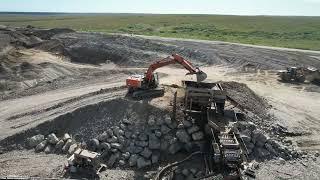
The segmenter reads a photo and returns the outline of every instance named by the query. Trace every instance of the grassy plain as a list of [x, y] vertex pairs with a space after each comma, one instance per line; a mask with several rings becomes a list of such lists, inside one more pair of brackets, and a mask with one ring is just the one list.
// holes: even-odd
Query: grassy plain
[[5, 14], [0, 14], [0, 24], [4, 25], [21, 26], [31, 25], [44, 28], [65, 27], [83, 31], [128, 33], [144, 35], [153, 35], [167, 37], [187, 38], [196, 39], [215, 40], [232, 42], [283, 47], [316, 50], [320, 50], [320, 17], [289, 17], [267, 16], [234, 16], [212, 15], [168, 15], [112, 14], [59, 14], [47, 15], [27, 14], [23, 15]]

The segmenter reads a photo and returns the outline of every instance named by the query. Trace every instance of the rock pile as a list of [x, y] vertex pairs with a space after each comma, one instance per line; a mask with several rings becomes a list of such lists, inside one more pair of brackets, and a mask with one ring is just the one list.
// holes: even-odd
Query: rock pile
[[102, 158], [109, 167], [113, 167], [117, 166], [124, 167], [132, 167], [143, 168], [159, 162], [161, 155], [171, 154], [175, 154], [181, 151], [191, 152], [198, 149], [197, 148], [204, 138], [204, 134], [197, 125], [192, 123], [191, 119], [184, 120], [182, 124], [178, 124], [167, 115], [163, 117], [153, 115], [149, 115], [143, 128], [140, 124], [126, 118], [121, 120], [118, 124], [106, 129], [97, 136], [84, 142], [76, 141], [76, 135], [73, 139], [69, 134], [65, 134], [63, 137], [59, 138], [53, 133], [46, 136], [42, 135], [36, 135], [30, 138], [28, 138], [26, 144], [31, 148], [35, 148], [35, 152], [56, 153], [66, 153], [71, 154], [79, 147], [100, 153]]
[[26, 144], [28, 148], [34, 148], [36, 153], [37, 152], [41, 152], [43, 151], [47, 154], [52, 153], [67, 153], [72, 154], [76, 149], [79, 145], [76, 141], [74, 141], [68, 133], [64, 134], [64, 136], [59, 139], [53, 132], [46, 137], [43, 135], [39, 134], [31, 137], [26, 140]]
[[107, 129], [96, 138], [92, 139], [88, 142], [86, 144], [89, 150], [100, 152], [107, 165], [110, 167], [119, 166], [128, 166], [132, 167], [143, 168], [159, 162], [162, 154], [174, 154], [182, 150], [190, 152], [195, 146], [196, 142], [203, 139], [204, 135], [200, 130], [200, 128], [189, 121], [185, 120], [183, 125], [178, 126], [176, 122], [172, 121], [169, 116], [161, 117], [157, 117], [151, 114], [147, 120], [147, 126], [142, 130], [133, 130], [138, 129], [137, 124], [131, 123], [125, 118], [118, 125]]
[[274, 139], [270, 138], [261, 130], [256, 128], [255, 124], [251, 123], [252, 122], [239, 121], [236, 125], [240, 132], [240, 135], [245, 143], [248, 151], [249, 156], [253, 159], [257, 158], [258, 159], [263, 159], [276, 157], [280, 157], [284, 159], [288, 159], [297, 158], [301, 157], [304, 154], [300, 151], [295, 150], [293, 147], [288, 148], [290, 147], [285, 146], [278, 141]]
[[[200, 134], [199, 129], [188, 121], [186, 121], [187, 126], [181, 127], [178, 128], [177, 123], [172, 121], [170, 117], [166, 116], [163, 118], [150, 115], [147, 121], [148, 126], [142, 131], [132, 131], [134, 124], [126, 123], [128, 122], [125, 118], [119, 125], [107, 130], [97, 138], [101, 146], [109, 148], [96, 147], [98, 151], [102, 151], [102, 154], [106, 156], [108, 166], [113, 166], [117, 164], [121, 166], [128, 165], [132, 167], [135, 166], [139, 168], [143, 168], [159, 162], [161, 154], [165, 154], [167, 153], [174, 154], [182, 150], [190, 151], [192, 147], [192, 135], [195, 134], [195, 139], [199, 140], [202, 138], [196, 135], [196, 133]], [[187, 128], [194, 128], [188, 131], [187, 132]], [[95, 141], [93, 138], [91, 141]]]

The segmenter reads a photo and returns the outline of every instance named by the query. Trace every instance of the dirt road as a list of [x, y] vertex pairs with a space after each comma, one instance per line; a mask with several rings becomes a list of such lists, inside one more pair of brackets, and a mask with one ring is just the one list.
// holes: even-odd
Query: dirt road
[[147, 39], [157, 40], [173, 42], [174, 41], [187, 42], [196, 43], [215, 44], [220, 45], [224, 44], [231, 45], [237, 45], [246, 47], [250, 47], [257, 48], [274, 50], [283, 51], [299, 52], [306, 53], [310, 53], [320, 55], [320, 51], [305, 50], [299, 49], [287, 48], [279, 47], [265, 46], [248, 44], [236, 43], [227, 42], [223, 41], [219, 41], [203, 40], [192, 39], [180, 38], [170, 38], [155, 36], [137, 35], [128, 34], [110, 33], [112, 34], [119, 35], [130, 36], [141, 37]]
[[[26, 97], [10, 100], [0, 102], [0, 122], [2, 125], [0, 129], [0, 140], [15, 133], [28, 128], [33, 127], [47, 120], [48, 116], [51, 118], [55, 117], [60, 114], [67, 113], [66, 109], [75, 109], [79, 107], [87, 105], [94, 100], [90, 99], [81, 100], [72, 104], [65, 105], [62, 107], [57, 106], [63, 102], [67, 102], [71, 100], [94, 92], [98, 92], [102, 89], [108, 89], [122, 86], [124, 81], [112, 81], [108, 84], [104, 83], [89, 84], [84, 87], [72, 87], [61, 89]], [[104, 96], [110, 96], [111, 99], [113, 95], [109, 94]], [[85, 103], [80, 101], [87, 101]], [[51, 109], [49, 111], [45, 109]], [[117, 97], [115, 93], [115, 98]]]

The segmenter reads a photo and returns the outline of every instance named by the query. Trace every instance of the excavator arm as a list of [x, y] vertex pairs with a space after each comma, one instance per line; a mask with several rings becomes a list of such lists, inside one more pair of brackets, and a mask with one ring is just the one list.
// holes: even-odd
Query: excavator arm
[[173, 54], [173, 55], [156, 62], [150, 65], [147, 71], [145, 78], [146, 81], [148, 82], [152, 81], [153, 77], [153, 74], [156, 69], [172, 64], [176, 64], [177, 63], [182, 65], [182, 66], [190, 72], [186, 74], [196, 74], [197, 76], [197, 81], [203, 81], [207, 76], [206, 74], [197, 68], [194, 67], [189, 61], [184, 59], [184, 58], [177, 54]]

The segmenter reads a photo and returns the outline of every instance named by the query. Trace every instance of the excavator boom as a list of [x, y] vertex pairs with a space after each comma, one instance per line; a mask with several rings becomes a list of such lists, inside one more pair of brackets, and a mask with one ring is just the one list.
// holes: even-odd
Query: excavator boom
[[191, 62], [176, 54], [173, 54], [173, 55], [156, 62], [150, 65], [145, 75], [133, 75], [127, 78], [126, 80], [126, 84], [129, 90], [129, 93], [132, 94], [132, 97], [146, 97], [146, 96], [150, 97], [154, 95], [155, 95], [159, 96], [164, 94], [164, 89], [160, 87], [158, 87], [158, 76], [153, 72], [157, 69], [171, 64], [175, 64], [177, 63], [181, 65], [190, 72], [186, 73], [189, 74], [194, 74], [197, 76], [197, 80], [198, 82], [202, 81], [206, 79], [207, 75], [198, 68], [194, 67]]
[[191, 62], [190, 62], [179, 55], [177, 54], [173, 54], [173, 55], [156, 62], [150, 65], [147, 71], [146, 75], [146, 79], [148, 82], [152, 80], [153, 74], [156, 69], [166, 66], [170, 64], [176, 64], [176, 63], [180, 64], [186, 69], [189, 71], [188, 75], [191, 74], [196, 74], [197, 76], [197, 81], [202, 81], [206, 79], [206, 74], [198, 69], [199, 68], [194, 67]]

